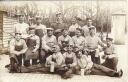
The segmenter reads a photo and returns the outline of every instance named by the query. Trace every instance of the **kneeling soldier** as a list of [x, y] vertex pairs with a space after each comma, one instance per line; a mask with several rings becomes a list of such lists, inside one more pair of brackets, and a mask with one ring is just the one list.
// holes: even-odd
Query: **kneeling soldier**
[[28, 49], [26, 44], [25, 40], [21, 39], [21, 33], [15, 33], [15, 38], [10, 41], [10, 64], [11, 68], [10, 66], [10, 72], [20, 72], [21, 71], [20, 68], [23, 62], [22, 61], [23, 56], [22, 58], [23, 55], [26, 51]]
[[40, 44], [40, 40], [38, 36], [36, 35], [35, 34], [35, 30], [29, 30], [29, 37], [28, 37], [26, 42], [28, 47], [28, 50], [26, 52], [25, 57], [26, 55], [25, 60], [25, 66], [29, 66], [30, 65], [30, 61], [32, 58], [32, 65], [33, 65], [37, 64], [37, 60], [39, 56], [39, 51], [38, 51]]

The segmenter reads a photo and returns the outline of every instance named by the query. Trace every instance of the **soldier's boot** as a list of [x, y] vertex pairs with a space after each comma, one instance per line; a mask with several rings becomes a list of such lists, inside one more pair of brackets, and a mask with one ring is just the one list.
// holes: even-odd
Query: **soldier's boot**
[[15, 64], [16, 62], [14, 58], [10, 58], [10, 73], [15, 73], [16, 71]]

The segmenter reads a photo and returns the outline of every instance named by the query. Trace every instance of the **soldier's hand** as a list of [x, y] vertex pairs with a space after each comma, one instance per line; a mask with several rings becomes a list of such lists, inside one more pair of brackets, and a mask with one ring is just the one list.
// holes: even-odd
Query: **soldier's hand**
[[53, 63], [55, 62], [50, 62], [51, 65], [55, 64]]
[[70, 64], [68, 64], [67, 67], [70, 68]]
[[36, 51], [35, 48], [32, 52], [33, 53], [37, 52]]
[[68, 67], [66, 66], [63, 68], [66, 70], [68, 70]]
[[21, 53], [22, 52], [17, 52], [16, 56], [17, 55], [18, 57]]
[[106, 59], [107, 58], [105, 54], [104, 56], [103, 54], [102, 59]]

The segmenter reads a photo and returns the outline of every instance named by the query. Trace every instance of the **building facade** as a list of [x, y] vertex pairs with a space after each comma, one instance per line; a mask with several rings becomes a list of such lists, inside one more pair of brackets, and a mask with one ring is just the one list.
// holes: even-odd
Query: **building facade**
[[12, 17], [8, 16], [7, 12], [3, 11], [0, 11], [0, 52], [3, 53], [8, 51], [9, 43], [9, 42], [12, 37], [11, 35], [13, 31], [13, 25], [18, 22], [16, 18], [17, 17]]

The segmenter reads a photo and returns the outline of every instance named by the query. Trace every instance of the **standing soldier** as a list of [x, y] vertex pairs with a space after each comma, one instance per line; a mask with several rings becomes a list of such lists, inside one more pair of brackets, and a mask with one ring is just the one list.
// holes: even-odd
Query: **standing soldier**
[[91, 55], [92, 62], [99, 64], [100, 64], [99, 50], [98, 45], [102, 46], [103, 48], [105, 46], [103, 42], [101, 41], [99, 37], [96, 36], [95, 31], [95, 27], [93, 26], [92, 25], [89, 29], [89, 31], [90, 35], [85, 38], [85, 51], [87, 51], [88, 55]]
[[80, 24], [79, 26], [76, 19], [77, 18], [73, 18], [72, 20], [72, 24], [69, 28], [69, 34], [71, 37], [75, 36], [76, 28], [81, 28]]
[[[83, 26], [82, 28], [84, 37], [86, 38], [89, 34], [89, 28], [94, 25], [92, 25], [92, 20], [89, 18], [87, 18], [87, 25]], [[96, 29], [95, 27], [95, 31], [96, 33]]]
[[78, 28], [76, 30], [76, 35], [72, 37], [73, 42], [74, 46], [75, 48], [75, 46], [79, 48], [81, 50], [83, 50], [85, 42], [85, 39], [82, 35], [82, 29]]
[[[41, 17], [37, 16], [36, 19], [36, 25], [34, 26], [35, 28], [35, 34], [39, 37], [40, 41], [39, 54], [39, 58], [41, 58], [42, 50], [41, 52], [42, 47], [41, 49], [42, 45], [42, 37], [47, 34], [46, 26], [41, 24], [42, 20]], [[41, 63], [41, 59], [39, 59], [40, 61]]]
[[38, 36], [36, 35], [35, 34], [35, 30], [33, 29], [31, 30], [29, 30], [29, 37], [28, 37], [26, 42], [28, 47], [28, 49], [25, 54], [26, 55], [25, 58], [25, 66], [29, 66], [30, 65], [30, 61], [32, 58], [32, 65], [36, 65], [37, 64], [37, 60], [39, 56], [39, 52], [38, 51], [40, 44], [40, 40]]
[[29, 28], [29, 25], [25, 23], [24, 22], [24, 15], [20, 14], [19, 17], [19, 22], [18, 23], [14, 25], [13, 32], [14, 33], [21, 33], [21, 37], [25, 39], [27, 36]]
[[57, 13], [56, 16], [56, 21], [51, 24], [51, 26], [55, 31], [55, 36], [58, 38], [61, 34], [61, 29], [67, 28], [67, 26], [64, 22], [62, 16], [62, 14], [61, 13]]
[[62, 52], [65, 51], [67, 50], [65, 50], [68, 44], [69, 45], [73, 45], [73, 43], [72, 39], [68, 34], [68, 29], [62, 29], [61, 33], [62, 31], [62, 35], [58, 38], [58, 43], [60, 47]]
[[10, 42], [10, 66], [11, 64], [10, 72], [18, 72], [22, 71], [18, 68], [22, 65], [23, 61], [22, 63], [22, 59], [23, 53], [24, 55], [27, 50], [28, 49], [26, 44], [25, 40], [21, 39], [21, 33], [15, 33], [15, 38], [13, 38]]
[[111, 69], [116, 70], [117, 70], [118, 59], [117, 55], [115, 51], [115, 48], [112, 42], [113, 40], [114, 39], [110, 36], [109, 35], [106, 39], [107, 43], [107, 46], [102, 50], [104, 50], [104, 54], [103, 57], [105, 60], [105, 62], [101, 65], [103, 65]]
[[40, 37], [41, 38], [45, 35], [47, 34], [46, 26], [41, 24], [42, 20], [42, 18], [38, 16], [37, 15], [36, 20], [35, 31], [36, 35]]

